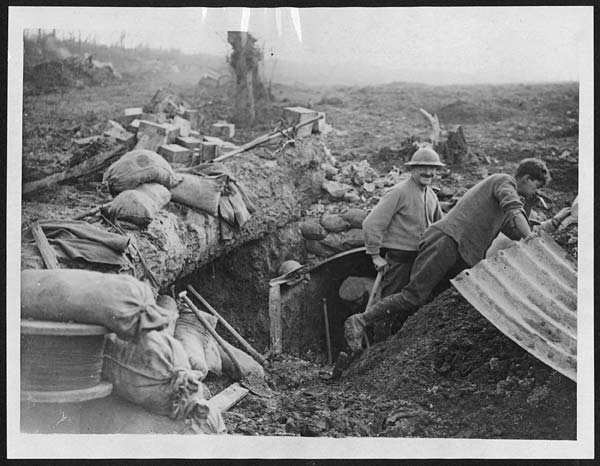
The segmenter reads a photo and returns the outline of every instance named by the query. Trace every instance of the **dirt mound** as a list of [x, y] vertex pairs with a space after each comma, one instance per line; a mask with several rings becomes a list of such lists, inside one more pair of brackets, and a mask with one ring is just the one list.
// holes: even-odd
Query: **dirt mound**
[[88, 57], [71, 56], [62, 60], [54, 60], [41, 63], [34, 66], [24, 68], [24, 93], [47, 93], [56, 91], [62, 88], [69, 88], [73, 87], [80, 88], [87, 86], [103, 85], [118, 80], [120, 76], [113, 69], [111, 64], [98, 62]]
[[473, 124], [491, 122], [497, 122], [509, 118], [515, 114], [514, 109], [509, 108], [493, 103], [484, 103], [481, 105], [476, 105], [460, 99], [452, 103], [444, 106], [440, 108], [435, 112], [438, 116], [441, 124]]
[[[387, 401], [393, 400], [400, 413], [391, 423], [389, 415], [380, 436], [407, 436], [450, 437], [574, 439], [576, 434], [576, 384], [539, 361], [505, 336], [473, 308], [454, 288], [444, 292], [410, 318], [400, 332], [386, 341], [371, 347], [348, 371], [349, 389], [358, 390]], [[412, 400], [410, 409], [403, 407], [404, 400]]]
[[320, 364], [283, 355], [276, 358], [268, 370], [268, 381], [278, 395], [273, 399], [248, 397], [224, 416], [230, 433], [250, 435], [275, 435], [344, 437], [348, 436], [391, 437], [537, 439], [576, 439], [576, 384], [543, 364], [498, 331], [453, 289], [448, 289], [414, 315], [396, 336], [374, 345], [355, 361], [338, 382], [327, 382], [318, 377], [322, 368]]

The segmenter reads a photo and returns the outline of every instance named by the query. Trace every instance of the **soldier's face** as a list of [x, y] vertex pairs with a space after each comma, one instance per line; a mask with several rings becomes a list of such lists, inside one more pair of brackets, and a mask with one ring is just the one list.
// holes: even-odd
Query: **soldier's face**
[[435, 175], [437, 174], [437, 168], [432, 166], [417, 166], [412, 167], [411, 171], [411, 175], [414, 181], [418, 184], [422, 186], [427, 186], [431, 184]]
[[543, 183], [539, 180], [532, 178], [528, 175], [525, 175], [517, 180], [517, 190], [520, 195], [527, 199], [531, 198], [536, 194], [538, 189], [542, 187]]

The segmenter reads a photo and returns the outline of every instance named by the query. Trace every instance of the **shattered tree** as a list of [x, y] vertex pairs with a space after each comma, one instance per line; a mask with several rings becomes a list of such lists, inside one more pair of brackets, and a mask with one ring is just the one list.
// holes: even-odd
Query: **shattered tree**
[[430, 141], [434, 148], [446, 163], [451, 164], [459, 164], [469, 159], [471, 155], [462, 127], [459, 125], [453, 129], [448, 131], [442, 131], [437, 115], [428, 113], [425, 109], [420, 109], [420, 111], [432, 126], [432, 131], [430, 135]]
[[262, 52], [255, 46], [256, 40], [251, 34], [243, 31], [228, 31], [228, 42], [232, 46], [233, 50], [229, 58], [229, 63], [236, 77], [236, 87], [234, 107], [235, 113], [234, 123], [240, 126], [252, 124], [256, 117], [256, 103], [261, 100], [264, 100], [267, 96], [265, 88], [259, 76], [259, 63], [262, 59]]

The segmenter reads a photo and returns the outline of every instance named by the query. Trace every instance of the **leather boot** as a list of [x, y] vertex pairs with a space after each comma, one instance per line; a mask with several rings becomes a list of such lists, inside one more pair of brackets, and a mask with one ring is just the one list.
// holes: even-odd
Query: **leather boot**
[[385, 304], [385, 300], [377, 303], [370, 307], [370, 309], [362, 313], [351, 315], [344, 324], [344, 335], [349, 348], [354, 352], [361, 351], [363, 342], [366, 337], [366, 328], [379, 321], [389, 320], [392, 315], [388, 308], [389, 306]]

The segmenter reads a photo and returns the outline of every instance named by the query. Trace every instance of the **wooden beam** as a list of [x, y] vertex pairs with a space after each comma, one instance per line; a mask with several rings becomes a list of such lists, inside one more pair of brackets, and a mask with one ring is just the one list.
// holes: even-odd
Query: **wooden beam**
[[210, 304], [198, 293], [192, 285], [188, 285], [187, 288], [203, 305], [207, 309], [215, 316], [218, 320], [236, 339], [251, 356], [259, 363], [264, 366], [266, 362], [265, 358], [254, 349], [247, 340], [242, 337]]
[[63, 182], [76, 179], [96, 172], [101, 170], [112, 162], [114, 158], [121, 155], [124, 147], [118, 146], [120, 148], [98, 154], [73, 167], [58, 173], [53, 174], [39, 180], [27, 183], [22, 187], [22, 195], [27, 195], [48, 188], [53, 187]]
[[211, 408], [219, 410], [221, 413], [225, 412], [235, 405], [249, 393], [248, 389], [243, 387], [238, 383], [236, 382], [220, 392], [209, 400], [208, 403]]
[[32, 233], [36, 241], [36, 244], [39, 250], [47, 269], [56, 269], [60, 268], [54, 251], [47, 239], [38, 221], [32, 227]]
[[284, 136], [291, 135], [293, 131], [310, 124], [323, 118], [323, 114], [318, 116], [280, 131], [276, 131], [268, 134], [263, 135], [243, 145], [236, 149], [217, 157], [212, 161], [219, 162], [233, 156], [258, 146], [267, 142]]

